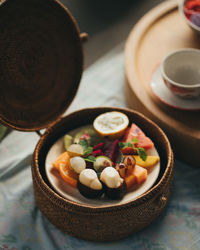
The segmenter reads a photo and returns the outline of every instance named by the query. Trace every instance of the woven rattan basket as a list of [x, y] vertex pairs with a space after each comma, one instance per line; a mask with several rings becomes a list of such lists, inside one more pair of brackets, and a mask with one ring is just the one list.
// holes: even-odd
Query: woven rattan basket
[[[75, 112], [62, 119], [47, 129], [37, 145], [33, 156], [32, 169], [33, 183], [36, 201], [43, 214], [57, 227], [71, 235], [84, 239], [91, 240], [106, 241], [120, 239], [132, 233], [140, 230], [148, 225], [160, 214], [167, 203], [169, 198], [172, 178], [173, 162], [173, 156], [169, 142], [166, 136], [160, 128], [141, 114], [132, 110], [115, 108], [102, 108], [85, 109]], [[161, 161], [161, 168], [160, 175], [155, 185], [148, 191], [137, 199], [128, 203], [115, 206], [98, 207], [89, 205], [83, 205], [63, 198], [55, 192], [53, 190], [48, 182], [45, 172], [45, 162], [46, 156], [51, 146], [61, 137], [68, 131], [83, 125], [90, 124], [96, 116], [104, 112], [113, 110], [121, 111], [128, 115], [130, 121], [133, 121], [144, 130], [146, 134], [152, 138], [159, 153]]]
[[39, 130], [46, 127], [60, 116], [71, 102], [77, 90], [83, 69], [83, 57], [82, 42], [85, 38], [85, 34], [80, 34], [79, 30], [73, 18], [68, 10], [56, 0], [6, 0], [0, 2], [0, 53], [1, 57], [0, 64], [0, 121], [5, 124], [15, 129], [26, 131], [32, 131]]
[[[1, 90], [0, 101], [0, 120], [3, 124], [15, 129], [25, 131], [36, 131], [40, 134], [39, 129], [47, 128], [45, 133], [41, 137], [34, 152], [32, 163], [32, 172], [34, 192], [37, 204], [44, 216], [59, 229], [69, 234], [83, 239], [101, 241], [108, 241], [123, 238], [149, 225], [163, 210], [169, 199], [172, 178], [173, 164], [173, 155], [170, 144], [165, 134], [158, 126], [138, 112], [132, 110], [107, 107], [80, 110], [69, 115], [64, 118], [59, 118], [72, 100], [77, 90], [81, 75], [83, 62], [82, 41], [85, 36], [81, 35], [74, 20], [68, 10], [55, 0], [7, 0], [1, 2], [0, 11], [1, 18], [0, 27], [0, 51], [1, 55], [0, 68], [0, 86]], [[45, 159], [50, 148], [59, 138], [72, 129], [91, 123], [97, 115], [110, 110], [117, 110], [123, 112], [143, 130], [154, 142], [160, 156], [161, 169], [158, 179], [152, 188], [136, 199], [129, 202], [118, 205], [96, 207], [89, 205], [84, 205], [64, 198], [55, 192], [48, 181], [45, 171]]]

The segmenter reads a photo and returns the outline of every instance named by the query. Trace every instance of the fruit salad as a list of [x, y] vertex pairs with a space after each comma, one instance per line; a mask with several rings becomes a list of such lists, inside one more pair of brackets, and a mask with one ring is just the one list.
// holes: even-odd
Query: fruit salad
[[107, 112], [97, 116], [92, 125], [83, 127], [74, 133], [73, 131], [72, 131], [64, 136], [63, 141], [65, 150], [52, 164], [54, 169], [59, 172], [60, 177], [69, 185], [79, 190], [80, 194], [87, 198], [97, 198], [106, 197], [112, 199], [121, 199], [126, 193], [143, 184], [147, 179], [149, 171], [159, 162], [159, 156], [151, 155], [151, 151], [154, 147], [152, 140], [146, 136], [142, 130], [134, 123], [130, 122], [128, 117], [122, 112], [113, 111], [111, 112]]
[[194, 24], [199, 27], [200, 27], [200, 0], [186, 0], [184, 4], [184, 13], [187, 18]]

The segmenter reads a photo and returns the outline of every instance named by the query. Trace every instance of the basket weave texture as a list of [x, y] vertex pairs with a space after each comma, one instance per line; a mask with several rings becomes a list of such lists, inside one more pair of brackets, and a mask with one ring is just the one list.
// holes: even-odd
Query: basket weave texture
[[[73, 113], [62, 119], [49, 128], [41, 138], [36, 148], [33, 156], [32, 167], [33, 184], [36, 201], [41, 211], [49, 220], [53, 224], [61, 230], [69, 234], [86, 240], [103, 241], [118, 240], [144, 228], [157, 218], [164, 208], [169, 200], [172, 179], [173, 165], [173, 154], [167, 137], [159, 127], [139, 113], [128, 109], [110, 108], [103, 107], [103, 108], [84, 109]], [[52, 189], [45, 175], [45, 159], [49, 149], [55, 141], [69, 131], [77, 127], [92, 123], [95, 117], [100, 114], [111, 110], [117, 110], [123, 112], [129, 116], [130, 122], [135, 122], [154, 142], [160, 156], [161, 162], [161, 169], [159, 177], [155, 185], [148, 191], [133, 201], [115, 206], [103, 207], [94, 207], [90, 205], [85, 205], [68, 200], [63, 198]]]
[[0, 87], [1, 91], [0, 98], [0, 121], [5, 125], [15, 129], [26, 131], [34, 131], [48, 126], [48, 124], [54, 121], [64, 112], [71, 102], [75, 94], [78, 87], [83, 69], [83, 53], [79, 30], [75, 21], [68, 10], [56, 0], [6, 0], [0, 3], [0, 53], [1, 57], [0, 62]]
[[[25, 131], [33, 131], [47, 127], [50, 123], [54, 124], [49, 127], [38, 143], [34, 152], [32, 163], [32, 172], [34, 192], [36, 201], [41, 211], [49, 220], [53, 224], [61, 230], [69, 234], [86, 240], [107, 241], [120, 239], [147, 226], [159, 215], [166, 205], [169, 199], [173, 166], [173, 154], [168, 139], [159, 127], [139, 113], [128, 109], [110, 108], [102, 108], [86, 109], [75, 112], [62, 119], [57, 120], [71, 102], [75, 94], [79, 84], [83, 68], [83, 54], [79, 30], [70, 12], [56, 0], [5, 0], [0, 2], [0, 53], [1, 57], [0, 64], [0, 122], [12, 128]], [[50, 147], [67, 132], [75, 128], [92, 123], [95, 117], [104, 112], [118, 110], [128, 115], [129, 119], [137, 124], [154, 142], [161, 158], [161, 170], [157, 183], [147, 192], [135, 200], [121, 205], [105, 207], [94, 207], [77, 203], [63, 198], [53, 190], [48, 181], [45, 172], [45, 160]]]

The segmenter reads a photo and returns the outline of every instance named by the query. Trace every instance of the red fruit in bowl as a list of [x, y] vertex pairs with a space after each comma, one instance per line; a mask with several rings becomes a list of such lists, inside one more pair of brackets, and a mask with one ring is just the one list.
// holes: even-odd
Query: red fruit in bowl
[[94, 151], [93, 150], [92, 155], [96, 157], [97, 156], [101, 156], [105, 154], [100, 150], [102, 149], [99, 149]]
[[135, 150], [133, 147], [125, 147], [121, 149], [122, 154], [125, 155], [133, 155], [137, 154], [136, 148]]
[[124, 178], [125, 178], [127, 170], [127, 169], [124, 164], [125, 163], [118, 163], [115, 168], [116, 168], [116, 169], [121, 177]]
[[95, 151], [101, 149], [102, 150], [104, 146], [104, 145], [103, 141], [102, 143], [100, 143], [97, 145], [93, 147], [93, 151]]
[[132, 140], [136, 139], [138, 140], [137, 145], [137, 147], [141, 147], [146, 149], [150, 149], [154, 147], [154, 145], [151, 139], [144, 134], [144, 133], [136, 124], [132, 123], [131, 127], [127, 131], [123, 139], [124, 142], [130, 142]]
[[191, 10], [191, 9], [195, 11], [199, 11], [200, 7], [200, 1], [196, 0], [188, 0], [190, 1], [186, 1], [185, 6], [187, 9]]
[[123, 162], [125, 166], [126, 167], [128, 172], [131, 173], [136, 164], [136, 162], [135, 158], [131, 155], [128, 155], [124, 157], [124, 162]]
[[118, 144], [119, 142], [119, 141], [117, 138], [115, 141], [111, 143], [107, 149], [105, 150], [104, 155], [111, 159], [111, 161], [115, 162], [119, 148]]

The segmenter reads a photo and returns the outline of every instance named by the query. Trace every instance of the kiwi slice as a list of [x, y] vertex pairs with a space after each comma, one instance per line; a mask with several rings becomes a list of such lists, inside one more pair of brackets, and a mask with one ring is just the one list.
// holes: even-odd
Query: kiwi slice
[[104, 168], [108, 167], [112, 167], [112, 162], [108, 157], [104, 156], [98, 156], [97, 158], [96, 156], [96, 161], [94, 162], [94, 166], [93, 166], [96, 172], [101, 172]]
[[68, 148], [72, 143], [72, 141], [73, 137], [70, 135], [66, 134], [64, 137], [64, 146], [66, 151]]
[[81, 129], [75, 134], [74, 139], [74, 143], [79, 143], [81, 137], [86, 133], [90, 136], [90, 139], [88, 140], [89, 144], [94, 145], [98, 144], [101, 140], [101, 138], [97, 133], [92, 127], [88, 127], [90, 128], [83, 128]]

